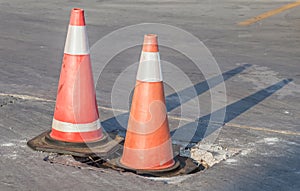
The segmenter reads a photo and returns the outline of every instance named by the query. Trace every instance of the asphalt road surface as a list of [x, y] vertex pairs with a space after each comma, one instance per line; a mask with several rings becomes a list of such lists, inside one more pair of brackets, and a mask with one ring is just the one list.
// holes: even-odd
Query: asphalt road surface
[[[241, 26], [238, 23], [293, 2], [288, 0], [263, 0], [257, 1], [235, 0], [226, 1], [206, 0], [201, 1], [191, 0], [182, 1], [176, 0], [150, 1], [118, 0], [91, 0], [85, 3], [78, 1], [12, 0], [8, 1], [0, 0], [0, 127], [0, 190], [169, 190], [299, 190], [300, 186], [300, 108], [300, 5], [260, 20]], [[182, 95], [188, 95], [188, 85], [177, 90], [170, 84], [166, 84], [166, 96], [172, 131], [181, 130], [173, 138], [173, 142], [184, 141], [200, 142], [203, 135], [200, 128], [212, 115], [226, 112], [223, 127], [218, 127], [219, 133], [214, 142], [224, 146], [240, 148], [241, 153], [208, 169], [189, 176], [181, 181], [167, 182], [149, 180], [131, 173], [122, 173], [112, 170], [101, 172], [48, 163], [42, 159], [49, 154], [34, 151], [27, 147], [26, 141], [46, 130], [50, 130], [52, 120], [64, 46], [70, 11], [74, 7], [79, 7], [85, 10], [89, 42], [92, 47], [105, 36], [121, 28], [142, 23], [157, 23], [176, 27], [193, 35], [203, 42], [215, 59], [221, 72], [210, 74], [224, 78], [225, 83], [219, 82], [220, 78], [206, 79], [204, 72], [196, 68], [197, 63], [193, 63], [186, 55], [169, 47], [161, 46], [161, 58], [179, 68], [190, 80], [196, 91], [197, 96], [190, 96], [178, 105], [172, 93], [181, 91]], [[126, 124], [126, 107], [116, 108], [111, 104], [113, 85], [125, 68], [138, 61], [141, 47], [133, 43], [132, 47], [115, 54], [101, 74], [96, 87], [98, 102], [102, 125], [107, 131], [117, 131], [124, 136], [124, 124]], [[180, 82], [180, 75], [164, 70], [165, 78]], [[185, 140], [185, 136], [194, 125], [199, 128], [190, 140]], [[185, 48], [192, 46], [192, 41], [182, 42], [182, 38], [178, 35], [178, 43]], [[221, 96], [220, 100], [212, 99], [212, 91], [217, 89], [220, 95], [226, 95], [226, 99]], [[200, 104], [200, 113], [195, 116], [193, 107], [198, 100]], [[120, 109], [115, 111], [115, 115], [121, 116], [123, 123], [118, 124], [113, 114], [114, 109]], [[127, 80], [132, 87], [135, 76], [131, 75]], [[118, 101], [129, 103], [128, 97], [125, 96]], [[181, 110], [186, 104], [187, 112], [182, 117]], [[91, 56], [97, 57], [97, 48], [92, 51]], [[216, 108], [212, 108], [212, 101], [219, 103]], [[143, 38], [127, 36], [125, 42], [133, 38]], [[149, 33], [157, 31], [154, 27]], [[210, 81], [214, 86], [208, 87]], [[178, 122], [184, 117], [183, 123]]]

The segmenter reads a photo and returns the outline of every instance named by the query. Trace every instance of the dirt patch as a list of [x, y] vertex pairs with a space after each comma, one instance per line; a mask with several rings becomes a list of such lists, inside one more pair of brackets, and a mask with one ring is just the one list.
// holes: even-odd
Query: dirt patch
[[4, 107], [10, 104], [13, 104], [22, 102], [26, 101], [24, 99], [8, 95], [6, 96], [0, 96], [0, 107]]

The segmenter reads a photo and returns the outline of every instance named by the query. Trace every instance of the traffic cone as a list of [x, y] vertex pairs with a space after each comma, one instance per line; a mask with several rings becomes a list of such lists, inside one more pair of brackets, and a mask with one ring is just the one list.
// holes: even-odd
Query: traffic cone
[[124, 145], [123, 154], [120, 160], [120, 164], [130, 169], [147, 170], [161, 170], [171, 168], [174, 166], [175, 162], [173, 158], [172, 143], [170, 136], [165, 100], [163, 83], [157, 39], [157, 35], [153, 34], [144, 35], [144, 41], [136, 80], [136, 84], [132, 101], [127, 131]]
[[95, 92], [89, 50], [88, 40], [86, 30], [84, 14], [84, 9], [74, 8], [71, 12], [70, 21], [65, 45], [64, 54], [61, 71], [57, 94], [56, 104], [53, 119], [51, 132], [45, 132], [27, 143], [29, 146], [34, 149], [82, 156], [94, 154], [102, 154], [107, 153], [117, 145], [122, 140], [111, 142], [113, 141], [108, 141], [108, 137], [102, 130], [100, 123], [98, 109]]
[[94, 83], [91, 68], [88, 40], [86, 32], [84, 13], [83, 9], [73, 9], [71, 13], [70, 22], [64, 50], [64, 55], [58, 89], [55, 109], [52, 127], [52, 131], [50, 137], [57, 140], [68, 142], [90, 142], [99, 140], [104, 137], [100, 125], [100, 124], [94, 87]]

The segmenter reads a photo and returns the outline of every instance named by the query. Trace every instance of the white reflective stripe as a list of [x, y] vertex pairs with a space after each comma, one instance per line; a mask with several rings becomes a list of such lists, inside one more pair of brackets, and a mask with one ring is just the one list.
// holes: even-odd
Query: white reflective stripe
[[57, 120], [53, 118], [52, 127], [54, 129], [63, 132], [86, 132], [93, 131], [97, 130], [101, 128], [99, 119], [93, 122], [84, 124], [74, 124], [66, 122], [62, 122]]
[[136, 79], [140, 81], [149, 82], [158, 82], [163, 81], [160, 60], [159, 52], [143, 52], [142, 50], [139, 67], [138, 68], [137, 77]]
[[72, 55], [85, 55], [89, 54], [89, 47], [87, 35], [85, 26], [75, 26], [69, 25], [66, 41], [65, 46], [64, 53]]

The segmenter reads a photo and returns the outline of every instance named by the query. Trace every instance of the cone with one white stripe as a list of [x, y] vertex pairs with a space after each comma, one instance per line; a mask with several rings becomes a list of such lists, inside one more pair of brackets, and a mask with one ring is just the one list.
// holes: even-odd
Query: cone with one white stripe
[[173, 159], [172, 143], [170, 134], [166, 108], [163, 83], [162, 74], [157, 41], [157, 35], [153, 34], [149, 34], [144, 36], [144, 41], [136, 81], [132, 102], [130, 114], [124, 146], [123, 154], [120, 160], [120, 165], [126, 169], [142, 170], [155, 171], [169, 171], [177, 168], [179, 164]]
[[55, 108], [51, 132], [46, 132], [28, 142], [29, 146], [34, 149], [39, 150], [70, 154], [81, 156], [92, 155], [105, 155], [114, 149], [121, 140], [108, 140], [109, 138], [102, 130], [100, 123], [92, 73], [89, 48], [84, 16], [84, 11], [81, 9], [76, 8], [72, 9], [65, 46], [60, 78], [58, 88]]

